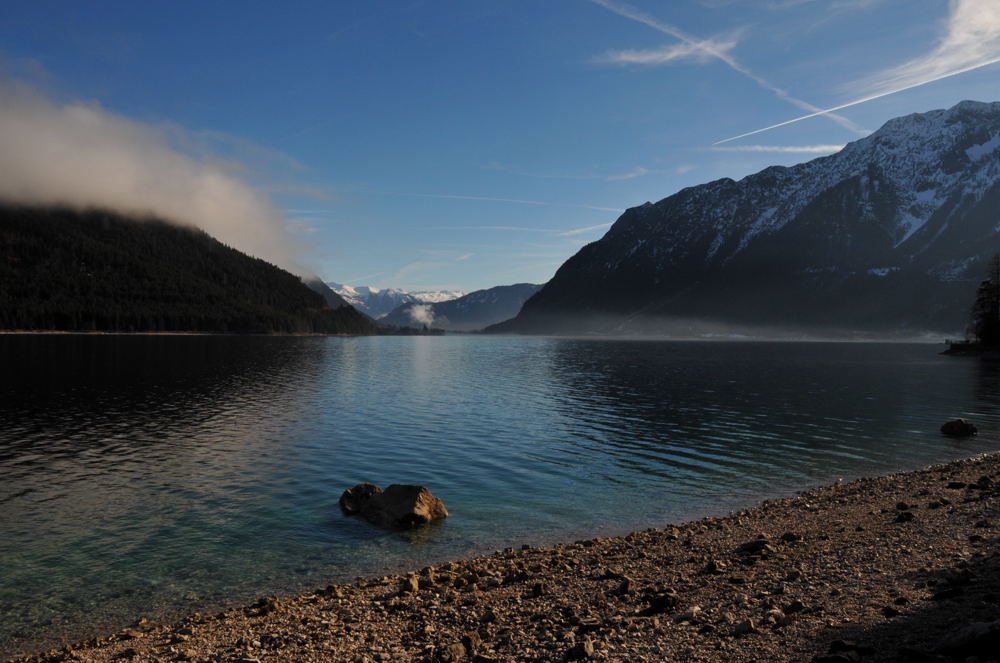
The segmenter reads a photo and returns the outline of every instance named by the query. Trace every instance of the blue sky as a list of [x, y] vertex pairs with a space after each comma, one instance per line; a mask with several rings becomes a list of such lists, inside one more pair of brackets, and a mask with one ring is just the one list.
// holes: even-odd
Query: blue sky
[[[518, 282], [543, 282], [582, 245], [600, 238], [624, 208], [664, 198], [682, 188], [722, 177], [739, 178], [774, 163], [789, 165], [828, 153], [899, 115], [950, 106], [963, 99], [1000, 100], [1000, 3], [986, 0], [713, 0], [667, 2], [599, 0], [452, 0], [340, 2], [69, 2], [5, 0], [0, 30], [0, 71], [6, 84], [22, 80], [55, 104], [81, 103], [140, 125], [169, 130], [171, 147], [204, 162], [221, 163], [270, 198], [311, 267], [327, 280], [411, 289], [473, 289]], [[733, 137], [869, 97], [869, 101], [721, 143]]]

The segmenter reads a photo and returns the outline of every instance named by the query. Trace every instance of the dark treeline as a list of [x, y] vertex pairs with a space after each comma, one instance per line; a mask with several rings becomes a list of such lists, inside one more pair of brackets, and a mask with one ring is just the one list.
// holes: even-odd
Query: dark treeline
[[151, 219], [136, 221], [105, 211], [80, 212], [59, 208], [24, 207], [0, 204], [0, 329], [108, 331], [181, 331], [258, 333], [329, 333], [374, 334], [375, 324], [350, 306], [331, 309], [321, 295], [308, 288], [299, 278], [263, 260], [248, 256], [219, 242], [202, 231]]

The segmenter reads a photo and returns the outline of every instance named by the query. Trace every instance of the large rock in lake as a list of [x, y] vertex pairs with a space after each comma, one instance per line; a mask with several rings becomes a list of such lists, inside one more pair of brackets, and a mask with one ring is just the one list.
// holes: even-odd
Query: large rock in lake
[[395, 484], [391, 485], [384, 491], [374, 484], [363, 483], [345, 491], [340, 498], [340, 505], [346, 514], [358, 514], [377, 526], [400, 529], [409, 529], [449, 515], [445, 505], [424, 486]]
[[940, 430], [943, 434], [954, 437], [967, 437], [976, 435], [978, 431], [977, 427], [969, 421], [963, 418], [953, 420], [949, 421], [942, 425]]

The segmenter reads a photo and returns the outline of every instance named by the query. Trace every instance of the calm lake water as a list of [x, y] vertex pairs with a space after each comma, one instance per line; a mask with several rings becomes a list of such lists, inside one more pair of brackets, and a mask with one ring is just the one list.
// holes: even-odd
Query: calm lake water
[[[554, 542], [677, 522], [836, 480], [928, 465], [1000, 448], [1000, 363], [938, 356], [939, 345], [672, 342], [473, 337], [357, 338], [0, 336], [0, 655], [80, 638], [144, 615], [153, 617], [241, 604], [262, 595], [302, 590], [517, 544]], [[452, 517], [412, 537], [381, 531], [341, 514], [336, 503], [342, 490], [361, 482], [426, 484], [446, 502]], [[958, 415], [976, 420], [982, 433], [974, 440], [952, 441], [936, 432], [943, 421]]]

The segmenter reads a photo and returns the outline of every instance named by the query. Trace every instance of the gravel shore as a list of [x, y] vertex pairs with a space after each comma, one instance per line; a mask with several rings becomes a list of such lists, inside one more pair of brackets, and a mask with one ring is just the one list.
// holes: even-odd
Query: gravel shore
[[815, 661], [819, 663], [957, 661], [1000, 661], [1000, 454], [915, 471], [825, 487], [720, 518], [709, 518], [672, 527], [543, 548], [511, 549], [397, 576], [367, 579], [295, 597], [261, 599], [254, 605], [213, 615], [193, 615], [170, 625], [141, 620], [125, 631], [12, 661], [209, 661], [250, 663], [269, 661], [439, 661], [502, 662], [583, 660], [612, 661]]

